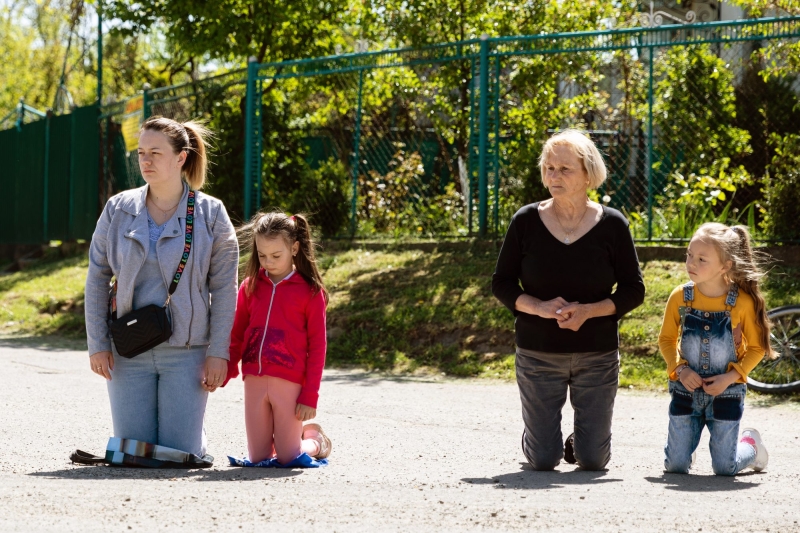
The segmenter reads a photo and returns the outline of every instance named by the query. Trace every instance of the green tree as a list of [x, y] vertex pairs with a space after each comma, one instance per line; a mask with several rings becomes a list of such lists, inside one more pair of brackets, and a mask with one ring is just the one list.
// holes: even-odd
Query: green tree
[[[0, 63], [0, 116], [4, 116], [16, 106], [20, 98], [24, 98], [27, 104], [43, 110], [53, 106], [56, 98], [56, 91], [60, 84], [62, 69], [66, 66], [67, 88], [74, 102], [80, 104], [90, 103], [96, 86], [90, 60], [86, 60], [87, 42], [80, 33], [80, 23], [84, 13], [84, 2], [73, 0], [18, 0], [4, 2], [2, 16], [0, 20], [0, 40], [3, 44], [3, 59]], [[67, 49], [70, 33], [74, 36], [68, 54]]]
[[[3, 60], [0, 64], [0, 118], [12, 111], [22, 96], [27, 104], [43, 110], [54, 106], [63, 70], [65, 87], [75, 106], [91, 105], [96, 99], [97, 77], [97, 28], [93, 3], [76, 0], [9, 0], [1, 4], [3, 9], [0, 19], [0, 40], [3, 44]], [[131, 34], [105, 22], [103, 48], [103, 67], [104, 101], [113, 101], [128, 97], [140, 90], [145, 81], [155, 87], [193, 80], [200, 75], [198, 62], [186, 53], [172, 49], [162, 35], [162, 27], [156, 26], [150, 34]]]
[[245, 0], [191, 1], [160, 0], [152, 2], [140, 2], [136, 0], [117, 0], [109, 3], [106, 9], [109, 16], [126, 22], [130, 34], [145, 34], [161, 24], [169, 41], [193, 57], [243, 64], [251, 55], [261, 63], [325, 55], [333, 52], [335, 44], [345, 43], [341, 27], [347, 26], [358, 5], [347, 0], [335, 0], [324, 2], [308, 0], [263, 0], [254, 2]]

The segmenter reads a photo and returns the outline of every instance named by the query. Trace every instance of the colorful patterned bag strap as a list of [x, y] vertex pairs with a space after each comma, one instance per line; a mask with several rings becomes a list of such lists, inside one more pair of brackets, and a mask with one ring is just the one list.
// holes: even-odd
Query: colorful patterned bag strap
[[195, 205], [195, 191], [190, 190], [188, 194], [185, 228], [185, 244], [183, 253], [178, 267], [169, 288], [167, 298], [163, 307], [167, 307], [170, 301], [172, 295], [175, 291], [180, 280], [187, 263], [191, 248], [192, 242]]

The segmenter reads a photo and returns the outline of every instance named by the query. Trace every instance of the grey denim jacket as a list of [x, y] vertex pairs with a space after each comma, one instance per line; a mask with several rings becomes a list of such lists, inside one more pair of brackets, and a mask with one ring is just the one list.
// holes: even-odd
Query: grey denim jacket
[[[190, 256], [178, 286], [169, 303], [173, 333], [167, 344], [173, 346], [210, 345], [206, 355], [229, 359], [229, 342], [235, 311], [238, 281], [238, 244], [233, 226], [221, 201], [198, 191], [196, 195], [194, 226]], [[133, 289], [138, 272], [144, 264], [149, 245], [148, 219], [145, 204], [148, 185], [122, 192], [109, 199], [96, 225], [89, 252], [89, 267], [85, 290], [85, 311], [88, 347], [90, 355], [101, 351], [113, 351], [108, 324], [109, 287], [112, 276], [117, 280], [117, 317], [132, 311]], [[174, 276], [184, 250], [188, 186], [184, 185], [184, 193], [175, 216], [169, 220], [156, 246], [163, 279], [167, 287]]]

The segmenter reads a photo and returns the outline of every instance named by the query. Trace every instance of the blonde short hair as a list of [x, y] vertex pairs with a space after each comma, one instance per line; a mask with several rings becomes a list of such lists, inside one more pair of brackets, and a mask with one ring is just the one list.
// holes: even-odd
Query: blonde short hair
[[571, 128], [558, 132], [547, 140], [543, 148], [539, 161], [540, 169], [543, 182], [546, 174], [546, 161], [556, 146], [567, 146], [575, 156], [581, 159], [583, 167], [588, 177], [588, 188], [596, 189], [607, 179], [607, 170], [602, 156], [595, 144], [584, 131]]

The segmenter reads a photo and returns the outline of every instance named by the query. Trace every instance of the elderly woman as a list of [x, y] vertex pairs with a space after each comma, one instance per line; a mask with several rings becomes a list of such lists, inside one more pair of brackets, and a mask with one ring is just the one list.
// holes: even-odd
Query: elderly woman
[[[235, 311], [237, 288], [238, 247], [234, 229], [221, 201], [198, 191], [205, 183], [207, 163], [204, 137], [209, 133], [199, 123], [182, 123], [162, 117], [152, 117], [142, 124], [138, 149], [139, 166], [146, 186], [116, 194], [107, 203], [92, 237], [84, 303], [91, 370], [107, 380], [115, 437], [151, 443], [203, 457], [206, 451], [204, 417], [208, 393], [221, 386], [226, 376], [230, 333]], [[161, 308], [164, 304], [172, 331], [167, 340], [131, 358], [119, 356], [121, 336], [114, 339], [110, 333], [109, 320], [153, 304]], [[109, 300], [109, 284], [113, 276], [116, 280], [115, 302]], [[115, 303], [115, 314], [109, 311]]]
[[[522, 445], [525, 456], [535, 470], [553, 470], [562, 458], [587, 470], [602, 470], [611, 457], [611, 421], [619, 374], [618, 320], [643, 302], [645, 290], [634, 245], [625, 217], [619, 211], [591, 202], [587, 192], [600, 186], [607, 176], [602, 157], [593, 142], [578, 130], [566, 130], [553, 136], [545, 143], [540, 159], [541, 177], [552, 198], [523, 207], [513, 217], [503, 243], [492, 282], [493, 294], [516, 315], [516, 374], [521, 398], [524, 426]], [[562, 446], [561, 413], [569, 392], [574, 412], [574, 432]]]

